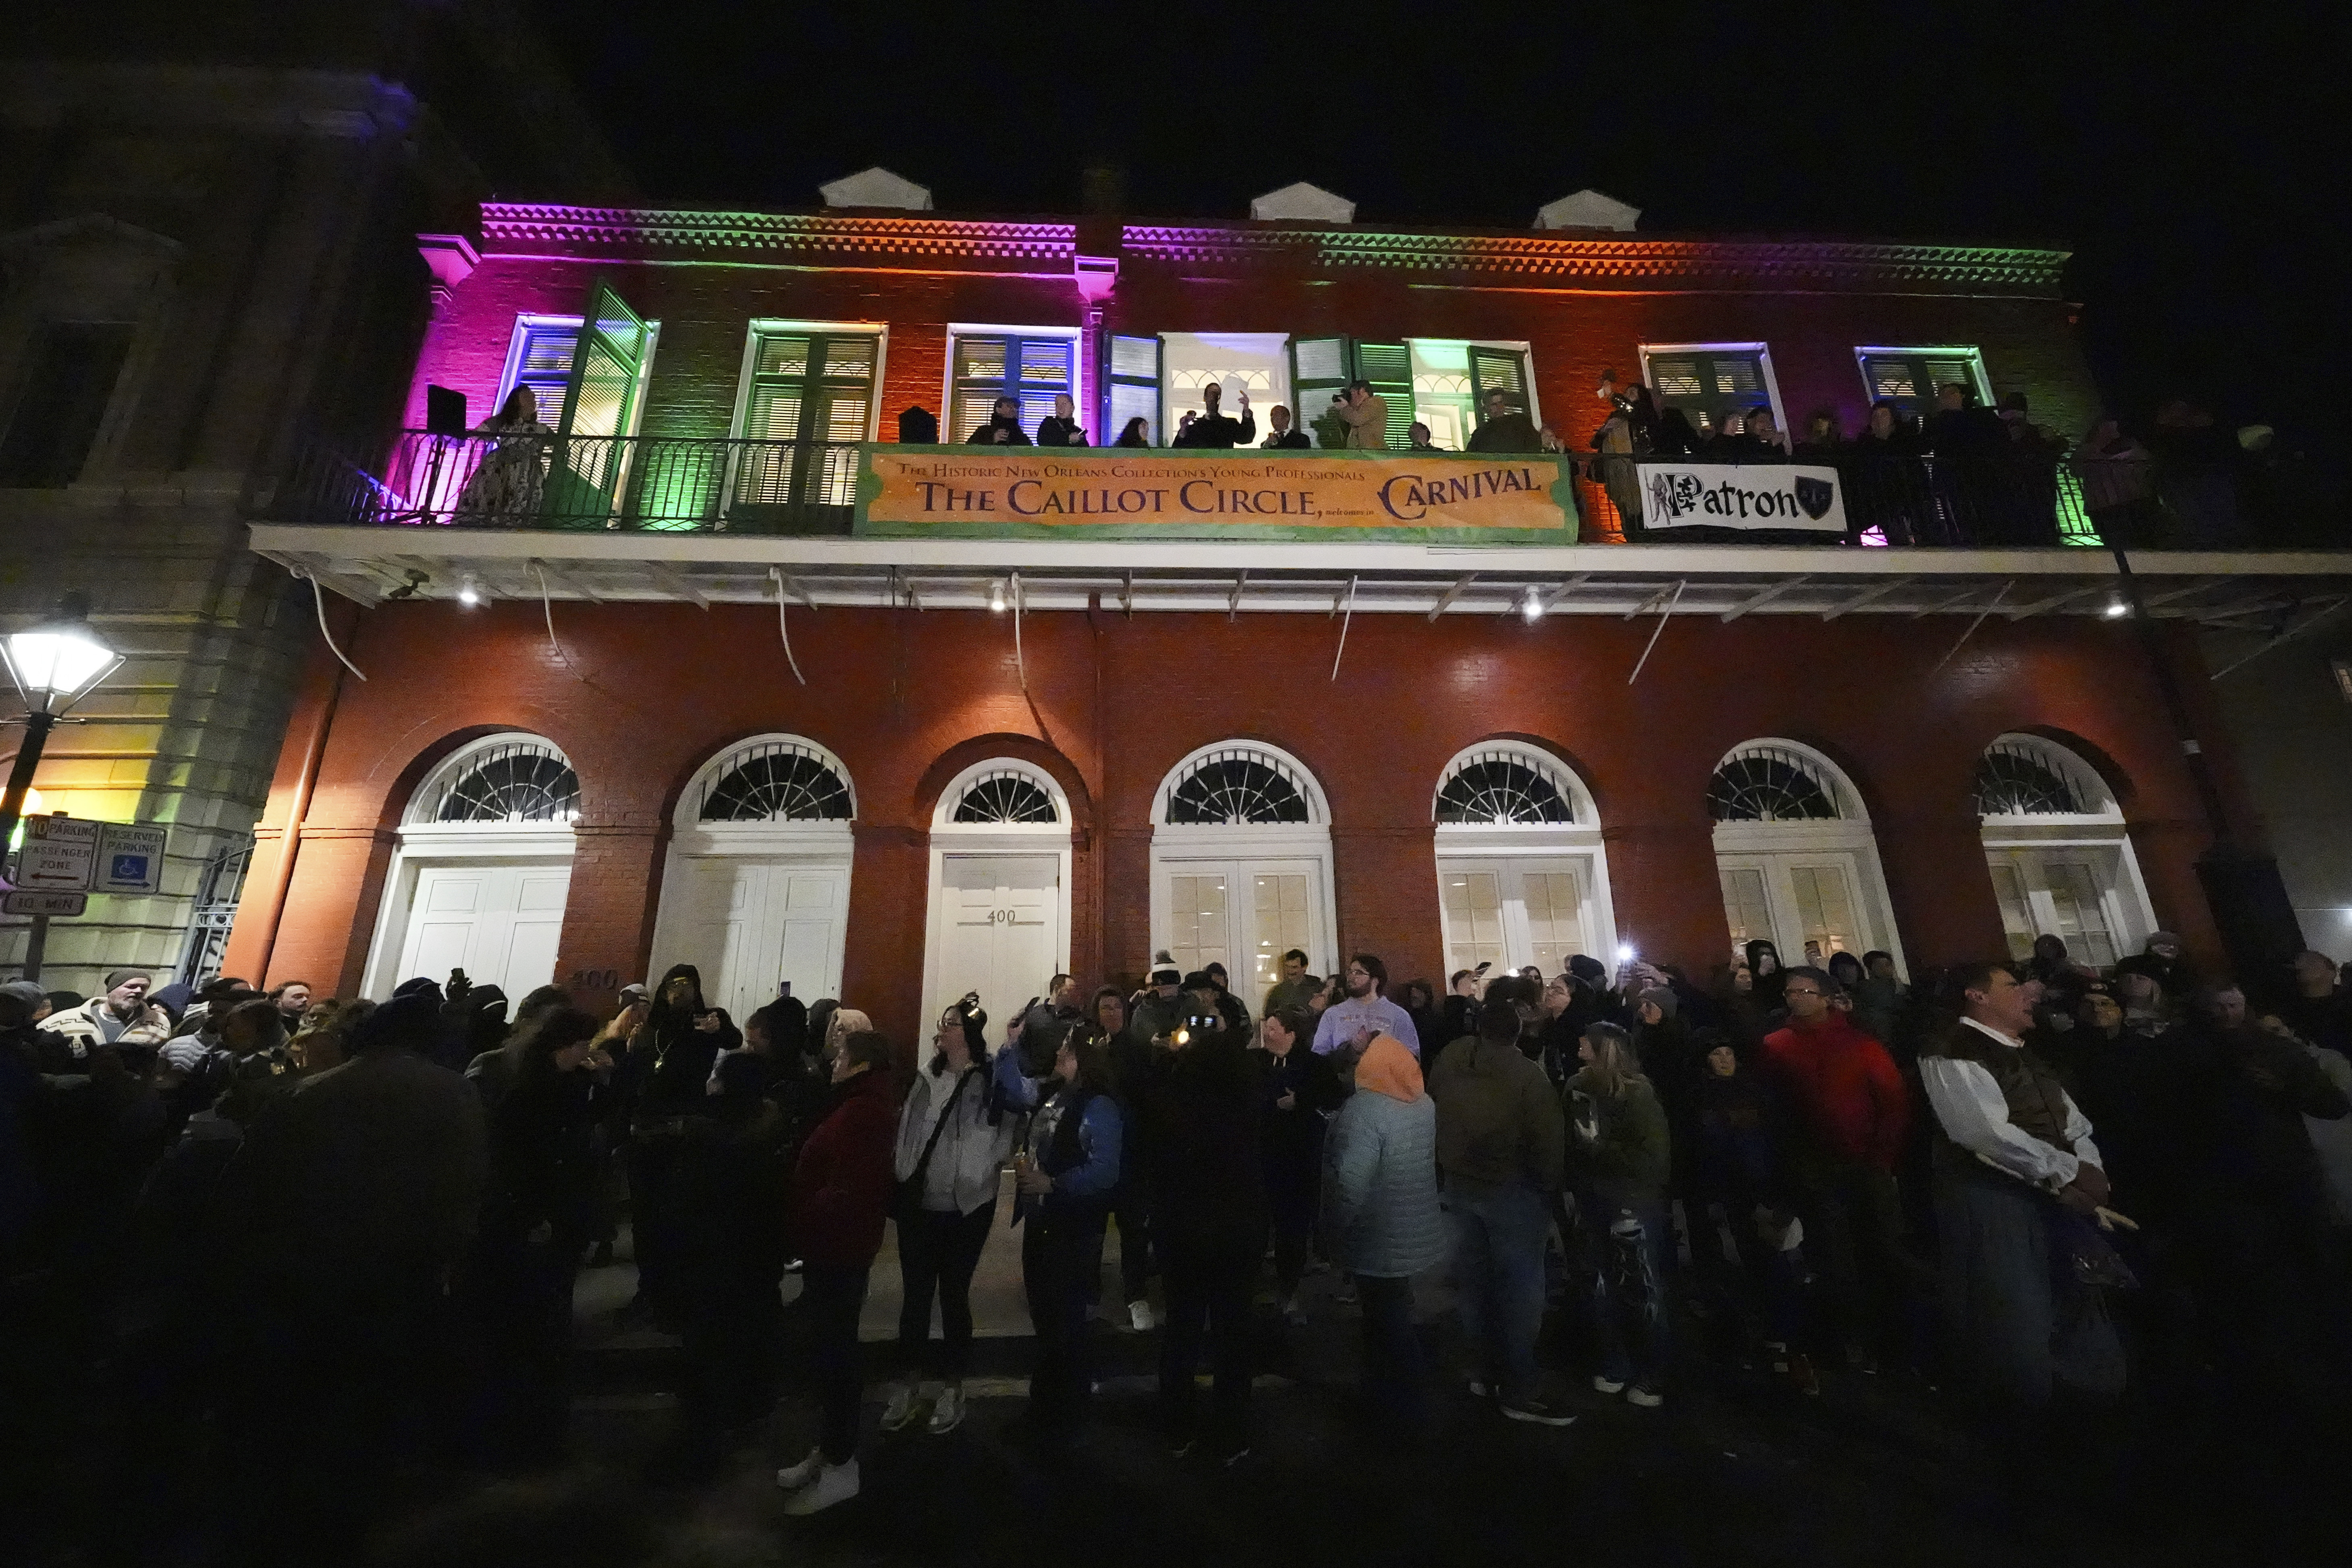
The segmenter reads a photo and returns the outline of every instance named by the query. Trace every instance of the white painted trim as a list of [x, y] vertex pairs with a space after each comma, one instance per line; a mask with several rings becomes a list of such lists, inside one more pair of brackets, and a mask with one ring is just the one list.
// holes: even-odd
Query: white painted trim
[[[1913, 346], [1889, 345], [1866, 345], [1854, 348], [1855, 364], [1866, 398], [1874, 404], [1871, 381], [1864, 363], [1866, 357], [1874, 354], [1926, 357], [1964, 357], [1971, 364], [1980, 405], [1990, 407], [1993, 398], [1980, 348], [1975, 345]], [[1933, 411], [1937, 389], [1927, 388], [1921, 395], [1921, 410]]]
[[854, 889], [854, 838], [846, 823], [806, 824], [706, 824], [675, 833], [665, 855], [652, 947], [653, 973], [661, 973], [676, 958], [679, 937], [672, 920], [687, 907], [684, 889], [702, 861], [756, 860], [813, 870], [840, 870], [842, 877], [842, 904], [828, 947], [826, 981], [816, 995], [802, 998], [810, 1004], [826, 995], [838, 997], [845, 952], [849, 900]]
[[888, 342], [887, 322], [862, 321], [821, 321], [758, 317], [747, 323], [740, 363], [738, 384], [728, 428], [731, 438], [744, 439], [744, 423], [756, 361], [756, 345], [761, 335], [796, 331], [843, 335], [864, 334], [877, 338], [866, 440], [878, 442]]
[[1643, 384], [1652, 387], [1653, 395], [1656, 396], [1654, 384], [1650, 378], [1650, 360], [1653, 353], [1756, 353], [1777, 427], [1786, 441], [1792, 445], [1794, 441], [1780, 395], [1768, 343], [1761, 341], [1642, 344], [1639, 349], [1642, 361]]
[[2016, 824], [2021, 826], [2059, 822], [2109, 824], [2119, 827], [2126, 822], [2118, 801], [2104, 777], [2069, 747], [2029, 732], [2005, 732], [1996, 737], [1987, 749], [2002, 746], [2031, 752], [2073, 784], [2080, 794], [2098, 803], [2095, 811], [2080, 814], [1999, 815], [1983, 819], [1989, 824]]
[[[934, 837], [929, 847], [926, 935], [921, 995], [928, 1000], [936, 996], [946, 936], [945, 862], [951, 857], [961, 858], [1052, 858], [1055, 864], [1056, 888], [1055, 906], [1057, 927], [1049, 948], [1055, 952], [1055, 973], [1068, 973], [1072, 961], [1072, 879], [1075, 858], [1067, 822], [1045, 836], [981, 830], [949, 837]], [[1035, 977], [1041, 991], [1049, 974]], [[929, 1042], [928, 1031], [918, 1048]], [[930, 1015], [927, 1015], [924, 1028], [929, 1030]]]
[[[1840, 822], [1867, 825], [1869, 820], [1865, 800], [1841, 766], [1817, 749], [1786, 738], [1759, 736], [1742, 742], [1727, 751], [1708, 777], [1740, 752], [1753, 749], [1774, 749], [1792, 752], [1812, 763], [1820, 772], [1840, 810]], [[1718, 834], [1726, 827], [1767, 829], [1818, 827], [1832, 825], [1814, 822], [1791, 823], [1717, 823]]]
[[[1157, 834], [1217, 833], [1223, 834], [1251, 833], [1292, 834], [1309, 826], [1322, 829], [1327, 838], [1332, 817], [1327, 796], [1317, 775], [1297, 755], [1269, 742], [1244, 738], [1230, 738], [1196, 748], [1167, 771], [1155, 792], [1150, 815]], [[1221, 751], [1256, 751], [1276, 760], [1295, 773], [1303, 784], [1309, 811], [1309, 824], [1267, 825], [1169, 825], [1165, 819], [1171, 789], [1188, 774], [1193, 764], [1209, 755]]]
[[444, 823], [415, 816], [423, 804], [442, 786], [466, 771], [474, 759], [490, 751], [520, 743], [534, 743], [545, 746], [578, 776], [576, 767], [559, 745], [535, 731], [513, 730], [494, 732], [468, 742], [448, 753], [418, 782], [403, 805], [401, 828], [404, 834], [421, 829], [424, 834], [441, 833], [479, 837], [528, 829], [534, 825]]
[[[1881, 860], [1866, 822], [1855, 823], [1717, 824], [1715, 845], [1718, 871], [1745, 867], [1762, 870], [1776, 929], [1773, 939], [1785, 967], [1803, 963], [1801, 940], [1792, 951], [1779, 929], [1786, 902], [1778, 880], [1787, 860], [1799, 857], [1835, 856], [1851, 858], [1864, 951], [1882, 948], [1893, 957], [1898, 974], [1907, 977], [1907, 963]], [[1788, 828], [1844, 828], [1845, 835], [1781, 836], [1776, 831]], [[1755, 837], [1726, 842], [1725, 828], [1742, 829]]]
[[[1441, 832], [1436, 847], [1436, 870], [1441, 949], [1452, 946], [1443, 886], [1449, 866], [1468, 867], [1510, 860], [1556, 860], [1582, 861], [1586, 908], [1581, 911], [1587, 937], [1595, 950], [1589, 954], [1614, 967], [1616, 951], [1623, 940], [1617, 928], [1604, 849], [1598, 830], [1570, 829], [1549, 843], [1485, 843], [1465, 836], [1450, 837]], [[1512, 953], [1510, 931], [1506, 931], [1506, 966], [1514, 970], [1532, 961], [1531, 953]], [[1450, 972], [1453, 960], [1444, 961]]]
[[[1577, 827], [1598, 824], [1597, 809], [1588, 786], [1572, 766], [1553, 753], [1523, 742], [1502, 737], [1469, 745], [1457, 752], [1441, 769], [1432, 790], [1431, 807], [1433, 823], [1444, 785], [1469, 759], [1484, 752], [1512, 754], [1564, 786]], [[1486, 832], [1499, 831], [1493, 825], [1436, 824], [1439, 832], [1458, 831]], [[1541, 825], [1539, 831], [1557, 832], [1558, 825]], [[1536, 829], [1538, 825], [1511, 825]]]
[[[835, 829], [845, 837], [858, 812], [857, 789], [853, 776], [839, 756], [817, 740], [796, 732], [769, 731], [736, 740], [709, 757], [692, 773], [673, 810], [673, 830], [677, 835], [718, 829], [746, 830], [790, 838]], [[818, 823], [705, 823], [698, 816], [700, 796], [709, 785], [717, 782], [720, 765], [745, 749], [769, 743], [785, 743], [805, 747], [818, 755], [837, 776], [849, 795], [853, 816], [846, 821]]]
[[[1409, 352], [1416, 342], [1441, 343], [1459, 343], [1465, 346], [1515, 353], [1522, 356], [1527, 377], [1528, 416], [1539, 428], [1542, 422], [1531, 342], [1525, 340], [1486, 340], [1424, 337], [1408, 337], [1404, 341]], [[1474, 384], [1473, 402], [1479, 402]]]
[[[1049, 337], [1067, 339], [1072, 344], [1072, 398], [1075, 415], [1085, 414], [1083, 364], [1086, 332], [1082, 327], [1024, 326], [987, 323], [950, 322], [948, 328], [942, 374], [940, 410], [942, 444], [961, 444], [964, 436], [945, 425], [954, 407], [958, 341], [966, 336]], [[1101, 432], [1089, 430], [1093, 447], [1107, 445], [1100, 437]], [[1080, 423], [1090, 426], [1093, 420], [1081, 418]]]
[[[567, 314], [518, 313], [497, 395], [486, 417], [494, 416], [511, 391], [519, 374], [528, 328], [542, 326], [569, 326], [577, 333], [584, 325], [584, 317]], [[628, 425], [619, 435], [625, 439], [639, 435], [656, 353], [661, 323], [657, 320], [644, 319], [646, 338]], [[540, 422], [552, 429], [562, 410], [539, 410]], [[615, 479], [615, 494], [625, 481], [625, 471]], [[575, 335], [575, 362], [579, 349]]]
[[[1001, 756], [976, 763], [959, 773], [940, 793], [932, 812], [931, 831], [963, 837], [995, 837], [1010, 839], [1058, 836], [1066, 839], [1072, 833], [1072, 811], [1066, 792], [1050, 773], [1033, 763], [1015, 757]], [[1060, 820], [1052, 824], [963, 824], [953, 821], [950, 816], [971, 784], [985, 773], [1015, 772], [1041, 787], [1052, 801]]]
[[[1156, 827], [1150, 858], [1150, 946], [1147, 953], [1135, 955], [1138, 963], [1148, 962], [1150, 954], [1171, 947], [1171, 877], [1191, 868], [1230, 868], [1234, 878], [1259, 873], [1286, 874], [1303, 866], [1314, 881], [1311, 935], [1303, 949], [1308, 952], [1310, 972], [1329, 973], [1323, 965], [1337, 963], [1342, 939], [1336, 915], [1335, 866], [1328, 829], [1318, 832], [1291, 827], [1286, 833], [1249, 827], [1171, 828]], [[1249, 966], [1232, 921], [1239, 889], [1228, 879], [1228, 977], [1246, 988]], [[1244, 998], [1255, 1008], [1263, 996]]]

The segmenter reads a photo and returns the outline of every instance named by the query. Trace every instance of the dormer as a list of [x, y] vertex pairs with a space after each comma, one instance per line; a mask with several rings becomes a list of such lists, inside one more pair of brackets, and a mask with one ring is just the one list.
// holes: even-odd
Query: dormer
[[1295, 221], [1346, 225], [1353, 222], [1356, 203], [1307, 182], [1298, 182], [1256, 197], [1251, 203], [1251, 217], [1256, 220]]
[[1538, 210], [1534, 226], [1540, 229], [1580, 228], [1632, 232], [1636, 226], [1641, 210], [1589, 187], [1549, 203]]
[[893, 208], [915, 211], [933, 210], [932, 191], [878, 165], [819, 186], [825, 206], [836, 208]]

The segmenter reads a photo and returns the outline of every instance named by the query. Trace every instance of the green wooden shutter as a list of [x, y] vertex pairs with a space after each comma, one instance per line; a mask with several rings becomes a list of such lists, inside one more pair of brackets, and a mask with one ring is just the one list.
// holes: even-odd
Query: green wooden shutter
[[1920, 419], [1935, 411], [1937, 394], [1943, 385], [1958, 383], [1969, 389], [1972, 398], [1982, 398], [1984, 394], [1979, 357], [1974, 353], [1933, 354], [1898, 352], [1862, 355], [1862, 371], [1870, 401], [1892, 401], [1906, 415]]
[[601, 279], [591, 284], [556, 425], [558, 461], [546, 487], [544, 507], [548, 514], [578, 522], [608, 518], [626, 464], [625, 443], [636, 409], [650, 337], [648, 327]]
[[1411, 445], [1411, 426], [1415, 422], [1411, 352], [1405, 343], [1370, 343], [1359, 342], [1354, 349], [1359, 377], [1370, 383], [1372, 392], [1385, 399], [1388, 411], [1387, 447], [1402, 450]]
[[1343, 392], [1349, 381], [1353, 350], [1352, 340], [1343, 337], [1292, 339], [1290, 352], [1294, 427], [1310, 432], [1318, 446], [1327, 447], [1345, 444], [1333, 439], [1328, 412], [1332, 395]]
[[1770, 402], [1759, 352], [1704, 351], [1653, 354], [1648, 361], [1648, 383], [1661, 405], [1680, 409], [1702, 435], [1720, 430], [1727, 416]]
[[858, 445], [869, 439], [879, 338], [871, 333], [761, 332], [753, 349], [751, 383], [746, 398], [730, 497], [735, 509], [845, 508], [853, 503]]
[[1160, 445], [1160, 341], [1156, 337], [1114, 335], [1109, 339], [1108, 372], [1101, 442], [1107, 445], [1116, 441], [1131, 417], [1144, 416], [1151, 444]]
[[1529, 412], [1528, 380], [1526, 354], [1522, 352], [1491, 349], [1474, 344], [1467, 349], [1473, 386], [1474, 420], [1478, 426], [1487, 423], [1486, 405], [1489, 392], [1503, 392], [1512, 410], [1523, 414]]

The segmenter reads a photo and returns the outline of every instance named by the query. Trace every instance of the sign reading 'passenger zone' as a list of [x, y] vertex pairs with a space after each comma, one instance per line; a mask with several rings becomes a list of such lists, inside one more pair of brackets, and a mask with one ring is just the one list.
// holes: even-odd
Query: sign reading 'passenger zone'
[[1284, 540], [1475, 538], [1484, 542], [1574, 543], [1578, 534], [1570, 465], [1559, 456], [1424, 457], [1391, 453], [1232, 451], [1164, 454], [1135, 449], [919, 447], [867, 447], [857, 492], [856, 532], [866, 536], [1208, 538]]
[[1795, 530], [1843, 534], [1848, 527], [1839, 476], [1833, 468], [1782, 465], [1726, 465], [1643, 460], [1639, 466], [1645, 530], [1701, 526], [1752, 530]]

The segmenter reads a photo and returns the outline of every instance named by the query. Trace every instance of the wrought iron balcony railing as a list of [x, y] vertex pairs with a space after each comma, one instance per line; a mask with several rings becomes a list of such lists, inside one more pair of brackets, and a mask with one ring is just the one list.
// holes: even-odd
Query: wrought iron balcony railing
[[[808, 534], [846, 534], [854, 514], [861, 445], [709, 437], [560, 437], [551, 433], [450, 436], [409, 431], [399, 436], [380, 475], [323, 449], [306, 456], [264, 509], [273, 521], [341, 525], [439, 525], [474, 528]], [[1846, 531], [1760, 536], [1832, 544], [2016, 547], [2097, 544], [2106, 536], [2140, 547], [2181, 541], [2186, 530], [2158, 471], [2147, 458], [2084, 459], [2032, 455], [1966, 460], [1934, 457], [1870, 458], [1846, 454], [1772, 460], [1835, 470]], [[1648, 458], [1574, 453], [1580, 539], [1588, 542], [1721, 538], [1726, 534], [1660, 528]], [[1217, 456], [1160, 451], [1169, 459]]]

